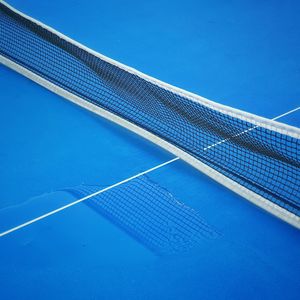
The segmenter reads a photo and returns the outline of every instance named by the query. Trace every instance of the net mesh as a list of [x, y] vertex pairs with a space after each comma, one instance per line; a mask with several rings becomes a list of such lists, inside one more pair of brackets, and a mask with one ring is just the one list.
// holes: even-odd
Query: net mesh
[[[149, 249], [159, 255], [171, 255], [176, 253], [189, 251], [193, 248], [199, 246], [208, 240], [217, 238], [221, 235], [202, 218], [198, 212], [179, 201], [167, 190], [155, 183], [145, 176], [141, 176], [101, 194], [91, 198], [84, 202], [88, 206], [111, 222], [116, 225]], [[99, 186], [81, 185], [76, 187], [64, 190], [74, 195], [78, 199], [96, 192], [100, 190]]]
[[144, 129], [188, 154], [247, 189], [292, 213], [300, 217], [300, 157], [299, 153], [300, 139], [265, 127], [255, 126], [252, 122], [220, 111], [202, 103], [191, 100], [186, 96], [163, 87], [96, 56], [11, 10], [6, 6], [0, 3], [0, 55], [22, 66], [50, 82], [79, 97]]

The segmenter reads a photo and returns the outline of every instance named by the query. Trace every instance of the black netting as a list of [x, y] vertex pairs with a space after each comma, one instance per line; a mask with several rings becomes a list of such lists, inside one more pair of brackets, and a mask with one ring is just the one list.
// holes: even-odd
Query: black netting
[[[170, 192], [153, 182], [145, 176], [142, 176], [125, 183], [84, 201], [84, 203], [114, 224], [118, 226], [123, 230], [152, 251], [160, 255], [168, 255], [187, 251], [194, 247], [201, 244], [204, 240], [217, 238], [220, 235], [200, 216], [198, 212], [177, 200]], [[97, 186], [81, 185], [76, 187], [64, 190], [74, 195], [78, 199], [94, 193], [101, 189]]]
[[257, 194], [295, 214], [300, 217], [300, 157], [299, 152], [300, 140], [262, 127], [254, 127], [252, 123], [225, 114], [201, 104], [190, 100], [183, 96], [172, 92], [126, 71], [95, 56], [21, 16], [15, 13], [0, 3], [0, 54], [26, 68], [58, 86], [150, 132], [181, 149], [217, 171]]

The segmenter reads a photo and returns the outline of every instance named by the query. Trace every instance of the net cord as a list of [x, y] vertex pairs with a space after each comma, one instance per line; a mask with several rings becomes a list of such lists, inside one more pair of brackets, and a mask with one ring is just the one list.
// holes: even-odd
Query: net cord
[[[192, 166], [221, 184], [254, 204], [295, 227], [300, 229], [300, 218], [294, 214], [248, 189], [220, 173], [163, 139], [139, 127], [130, 122], [119, 117], [69, 92], [3, 56], [0, 55], [0, 63], [10, 68], [53, 92], [82, 107], [123, 127], [139, 135], [161, 147], [180, 158]], [[160, 81], [102, 55], [90, 49], [67, 37], [46, 25], [20, 12], [3, 1], [0, 2], [13, 11], [75, 45], [104, 60], [126, 71], [134, 74], [163, 88], [188, 98], [189, 99], [228, 115], [251, 123], [255, 126], [263, 127], [285, 135], [300, 139], [300, 129], [295, 127], [272, 120], [261, 117], [213, 102], [202, 97], [183, 90]]]

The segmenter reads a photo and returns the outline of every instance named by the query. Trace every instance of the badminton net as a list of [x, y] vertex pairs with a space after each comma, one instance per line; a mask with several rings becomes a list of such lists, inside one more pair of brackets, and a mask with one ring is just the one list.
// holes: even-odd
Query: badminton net
[[300, 227], [300, 129], [219, 104], [159, 81], [91, 50], [43, 24], [19, 12], [5, 3], [0, 1], [0, 61], [4, 64], [60, 95], [82, 106], [139, 134], [173, 153], [203, 172], [240, 195], [295, 226]]

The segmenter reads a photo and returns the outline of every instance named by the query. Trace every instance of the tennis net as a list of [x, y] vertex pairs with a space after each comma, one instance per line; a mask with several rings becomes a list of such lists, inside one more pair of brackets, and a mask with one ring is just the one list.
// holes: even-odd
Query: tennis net
[[43, 24], [19, 12], [4, 2], [0, 2], [0, 62], [26, 76], [58, 94], [98, 114], [127, 128], [161, 146], [240, 195], [295, 226], [300, 228], [300, 129], [219, 104], [159, 81], [91, 50]]

